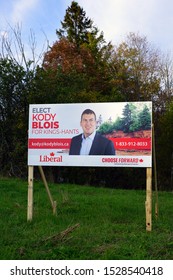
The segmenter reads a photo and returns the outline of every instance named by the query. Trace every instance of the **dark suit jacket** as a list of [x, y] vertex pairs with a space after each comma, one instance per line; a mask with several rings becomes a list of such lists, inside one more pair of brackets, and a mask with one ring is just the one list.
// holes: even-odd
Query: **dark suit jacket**
[[[112, 141], [101, 135], [97, 133], [96, 132], [90, 151], [89, 155], [115, 155], [115, 151], [114, 146]], [[82, 134], [79, 135], [74, 137], [73, 136], [71, 143], [69, 154], [70, 155], [80, 155], [80, 152], [82, 140]]]

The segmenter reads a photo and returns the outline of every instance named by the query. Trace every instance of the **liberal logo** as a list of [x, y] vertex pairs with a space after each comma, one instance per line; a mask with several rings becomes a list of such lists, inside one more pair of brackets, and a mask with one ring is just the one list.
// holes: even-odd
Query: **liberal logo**
[[62, 162], [62, 155], [57, 157], [54, 152], [52, 152], [48, 155], [40, 155], [40, 162]]

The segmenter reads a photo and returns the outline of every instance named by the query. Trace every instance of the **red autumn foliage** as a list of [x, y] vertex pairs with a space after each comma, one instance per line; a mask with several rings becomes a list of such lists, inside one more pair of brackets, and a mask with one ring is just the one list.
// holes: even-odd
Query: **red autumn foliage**
[[93, 71], [94, 59], [92, 56], [91, 52], [84, 46], [77, 47], [77, 45], [64, 38], [59, 41], [56, 41], [48, 52], [45, 54], [43, 64], [44, 69], [51, 69], [56, 71], [59, 67], [64, 73], [68, 73], [74, 70], [80, 73], [89, 72]]

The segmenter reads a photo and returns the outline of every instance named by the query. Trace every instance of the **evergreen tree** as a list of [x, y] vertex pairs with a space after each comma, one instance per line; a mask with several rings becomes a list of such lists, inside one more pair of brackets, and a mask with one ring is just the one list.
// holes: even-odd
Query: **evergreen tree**
[[151, 116], [149, 110], [149, 108], [145, 105], [143, 109], [139, 114], [139, 121], [140, 129], [147, 130], [147, 129], [151, 129]]
[[123, 130], [125, 132], [129, 132], [130, 130], [130, 126], [132, 122], [132, 113], [130, 107], [130, 105], [128, 104], [126, 104], [123, 110], [123, 116], [122, 120]]
[[[82, 85], [84, 90], [101, 94], [102, 101], [110, 100], [112, 93], [112, 86], [111, 84], [112, 78], [109, 72], [109, 64], [108, 62], [111, 55], [112, 47], [110, 43], [106, 45], [102, 32], [100, 33], [98, 29], [94, 26], [92, 20], [87, 17], [83, 9], [79, 6], [77, 2], [72, 1], [71, 6], [67, 8], [63, 23], [61, 21], [62, 28], [56, 31], [59, 38], [45, 55], [43, 62], [43, 68], [47, 70], [52, 69], [55, 73], [54, 77], [58, 78], [60, 76], [65, 75], [65, 80], [67, 75], [72, 77], [76, 76], [78, 82], [78, 89], [81, 88], [81, 81], [83, 81]], [[83, 94], [77, 99], [83, 102]], [[72, 83], [70, 85], [70, 90], [71, 92]], [[74, 102], [73, 97], [70, 102]], [[62, 86], [66, 87], [66, 83]], [[115, 86], [114, 87], [114, 91], [116, 91]]]
[[79, 46], [84, 43], [88, 43], [89, 41], [88, 34], [93, 32], [92, 31], [93, 27], [93, 23], [92, 20], [87, 17], [86, 16], [86, 12], [80, 7], [76, 1], [72, 1], [71, 6], [67, 8], [66, 13], [64, 19], [64, 21], [61, 21], [62, 29], [56, 30], [56, 34], [58, 35], [59, 39], [66, 38], [71, 42], [76, 43], [78, 47]]
[[137, 131], [139, 128], [139, 123], [138, 112], [137, 107], [133, 104], [135, 103], [129, 103], [129, 108], [131, 112], [131, 120], [132, 118], [131, 124], [129, 128], [129, 130], [130, 132], [135, 131]]

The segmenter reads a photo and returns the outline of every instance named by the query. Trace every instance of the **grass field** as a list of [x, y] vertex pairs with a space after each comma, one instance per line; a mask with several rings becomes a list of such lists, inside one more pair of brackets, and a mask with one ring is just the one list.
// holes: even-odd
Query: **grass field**
[[[29, 260], [48, 260], [58, 259], [69, 260], [109, 260], [113, 259], [122, 260], [147, 260], [166, 260], [173, 259], [173, 192], [159, 192], [159, 215], [157, 220], [153, 211], [153, 219], [152, 232], [146, 232], [145, 225], [145, 191], [137, 190], [129, 190], [98, 188], [94, 187], [63, 184], [50, 184], [49, 186], [54, 200], [57, 200], [57, 215], [53, 215], [50, 203], [44, 186], [42, 182], [34, 182], [34, 213], [32, 222], [27, 222], [27, 182], [16, 179], [12, 179], [0, 178], [0, 188], [1, 192], [0, 201], [0, 230], [1, 234], [0, 241], [0, 260], [23, 260], [21, 259]], [[153, 194], [153, 206], [154, 204], [154, 192]]]

